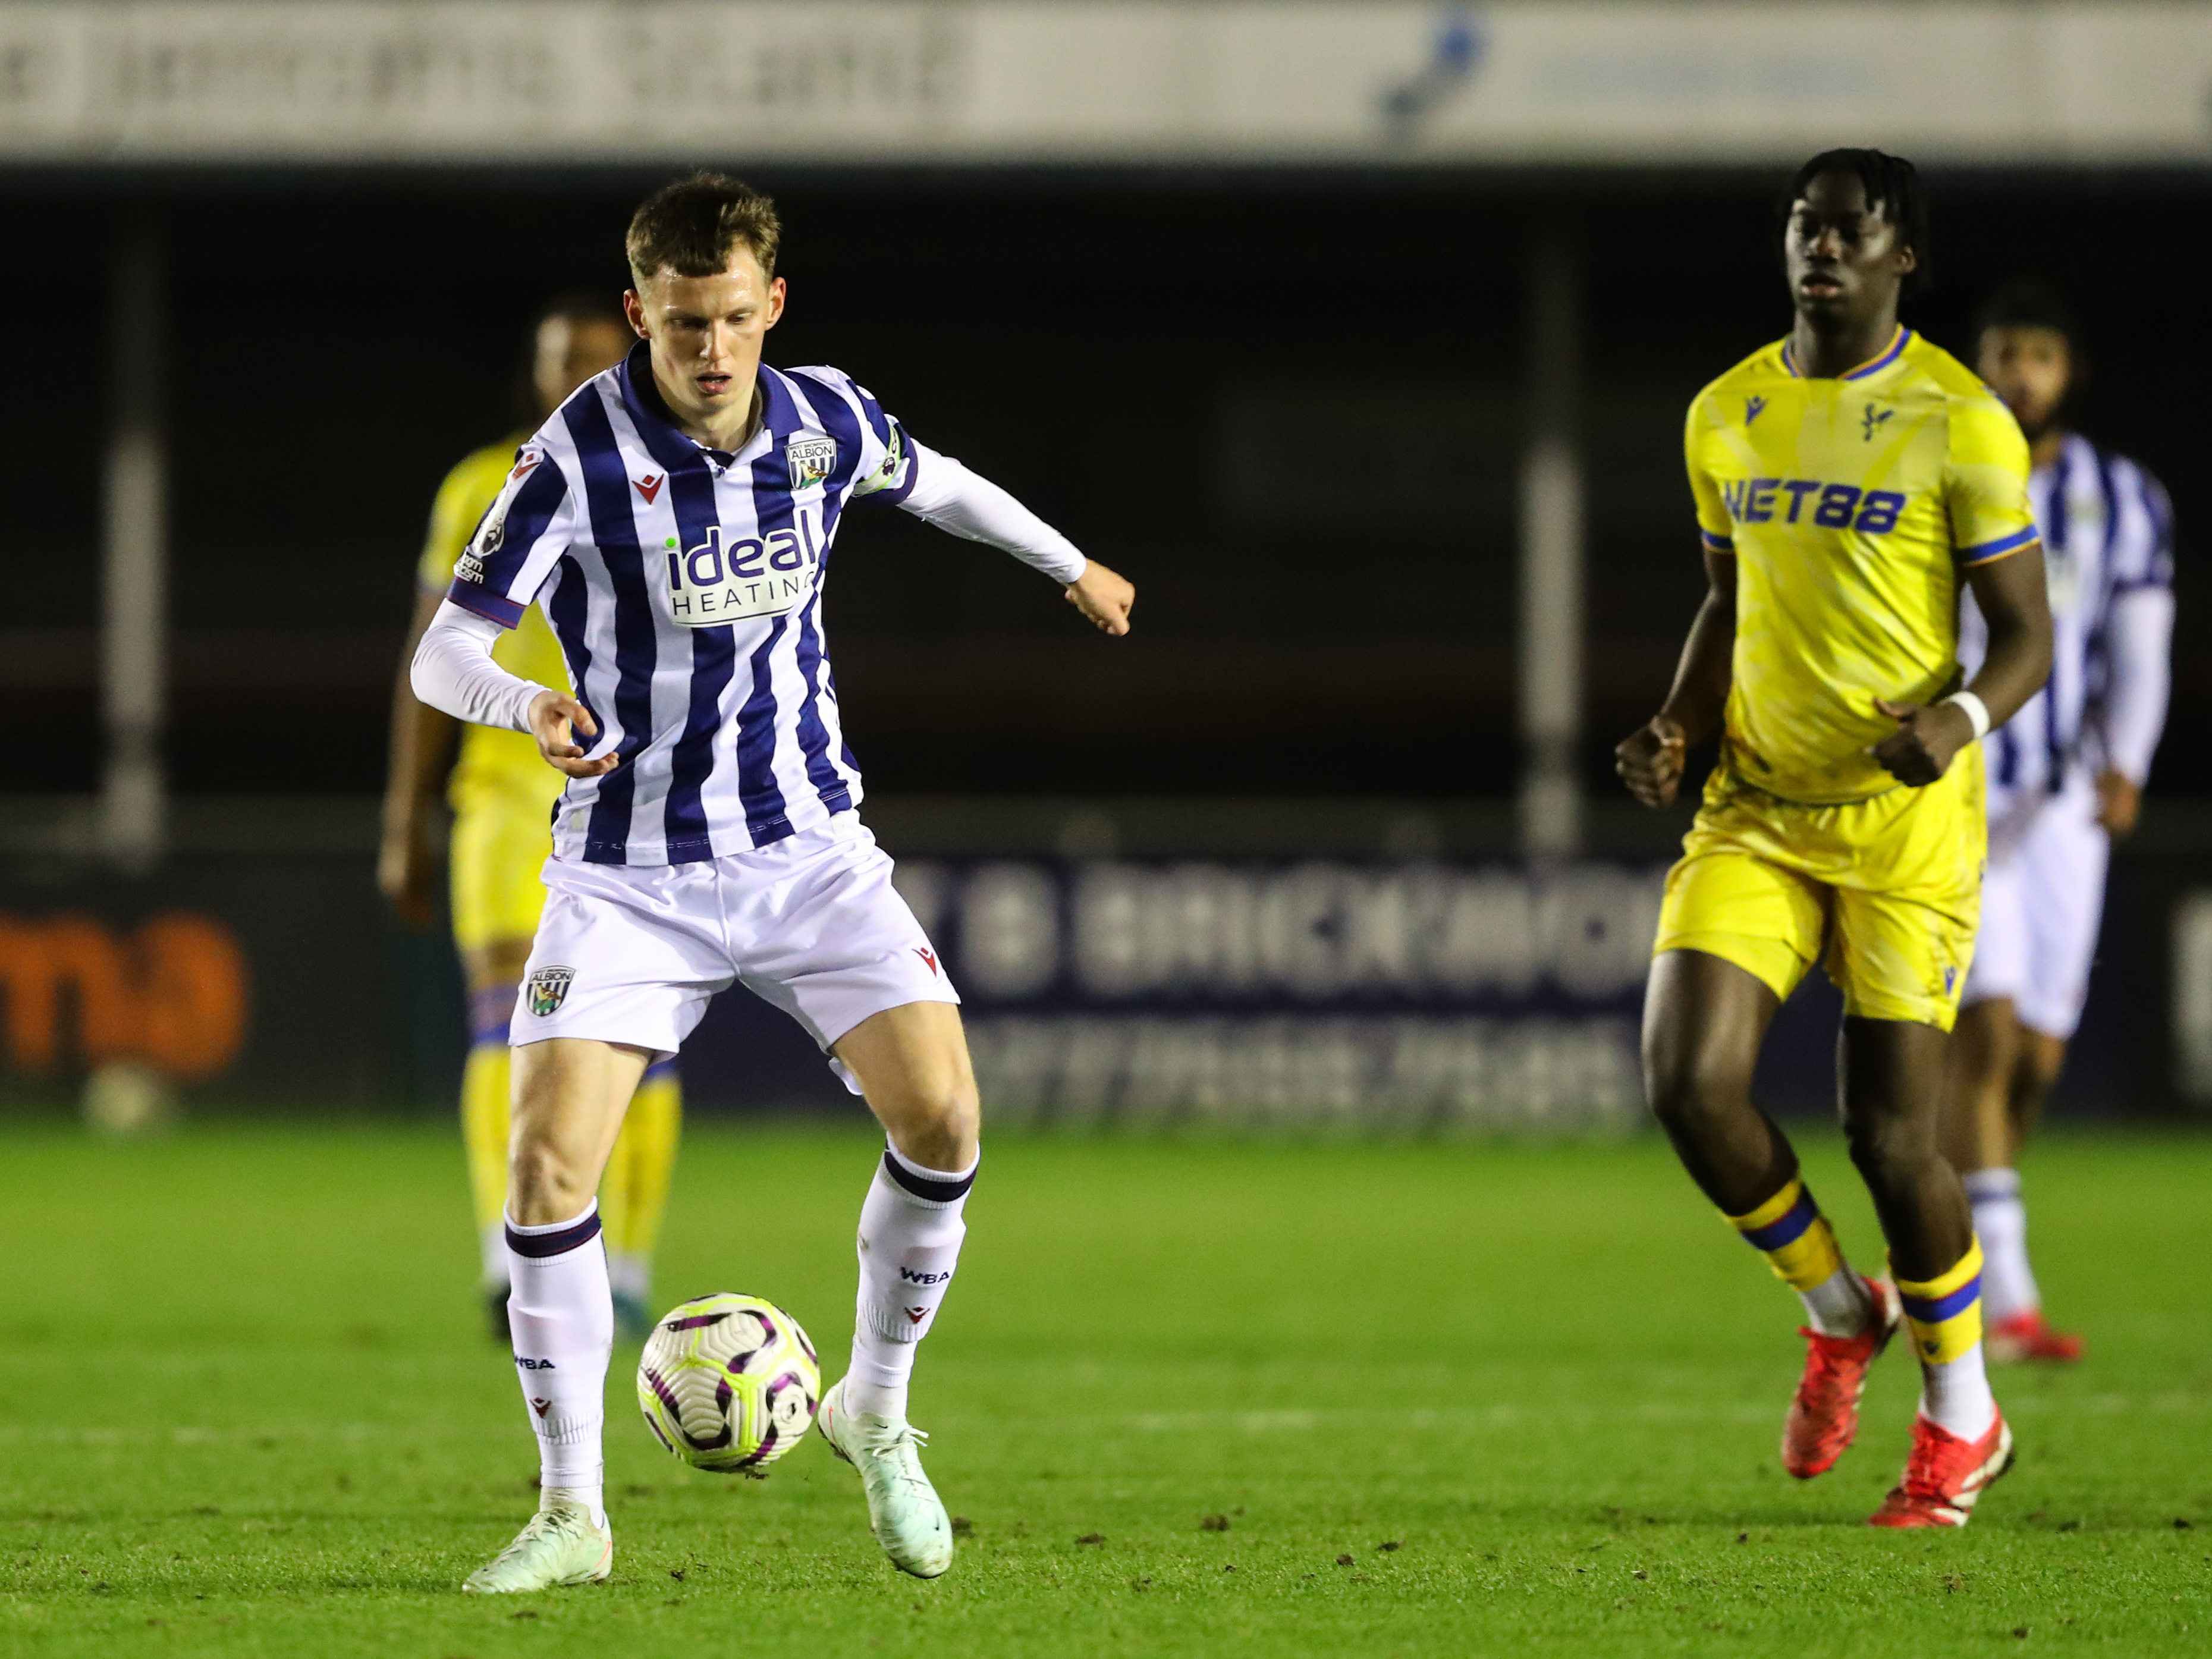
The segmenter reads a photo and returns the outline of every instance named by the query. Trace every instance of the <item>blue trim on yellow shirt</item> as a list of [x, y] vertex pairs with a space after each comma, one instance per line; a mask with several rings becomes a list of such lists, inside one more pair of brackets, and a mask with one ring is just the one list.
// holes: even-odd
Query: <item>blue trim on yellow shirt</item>
[[2038, 538], [2039, 531], [2032, 525], [2008, 536], [1956, 550], [1954, 556], [1960, 563], [1970, 565], [1990, 562], [2021, 550]]
[[1900, 325], [1890, 345], [1881, 356], [1856, 369], [1847, 372], [1842, 378], [1847, 380], [1856, 380], [1870, 376], [1896, 360], [1911, 337], [1911, 331]]
[[[1888, 345], [1879, 356], [1838, 377], [1846, 380], [1856, 380], [1874, 374], [1894, 362], [1911, 338], [1911, 331], [1900, 324]], [[1795, 342], [1784, 342], [1781, 354], [1784, 368], [1794, 378], [1804, 378], [1795, 362], [1793, 347]]]

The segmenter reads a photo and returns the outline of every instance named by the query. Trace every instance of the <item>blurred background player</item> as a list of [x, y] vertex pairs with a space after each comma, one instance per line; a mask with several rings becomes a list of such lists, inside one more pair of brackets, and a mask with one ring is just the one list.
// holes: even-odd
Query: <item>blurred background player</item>
[[[506, 1341], [508, 1279], [503, 1228], [509, 1125], [509, 1020], [545, 896], [539, 872], [551, 852], [550, 817], [566, 779], [544, 763], [530, 735], [459, 721], [414, 697], [406, 665], [452, 581], [456, 560], [505, 482], [520, 444], [579, 385], [621, 361], [634, 337], [616, 307], [578, 295], [549, 304], [535, 327], [530, 374], [532, 423], [471, 454], [450, 471], [438, 491], [418, 570], [416, 609], [395, 690], [390, 767], [379, 867], [380, 886], [408, 921], [425, 927], [432, 917], [431, 886], [440, 861], [434, 799], [442, 786], [453, 811], [450, 842], [452, 921], [469, 990], [471, 1042], [463, 1079], [461, 1112], [491, 1334]], [[641, 1336], [649, 1324], [651, 1260], [665, 1209], [680, 1133], [680, 1089], [672, 1059], [650, 1069], [629, 1109], [599, 1192], [611, 1283], [618, 1322], [628, 1334]], [[555, 686], [568, 684], [560, 647], [544, 616], [532, 609], [499, 642], [495, 659], [515, 675]]]
[[[1721, 753], [1663, 899], [1643, 1026], [1648, 1096], [1692, 1178], [1804, 1302], [1808, 1359], [1783, 1435], [1784, 1463], [1799, 1479], [1825, 1473], [1852, 1441], [1866, 1374], [1903, 1317], [1923, 1367], [1923, 1389], [1905, 1474], [1870, 1520], [1886, 1527], [1958, 1526], [2011, 1459], [2011, 1438], [1983, 1368], [1978, 1249], [1960, 1180], [1940, 1152], [1947, 1042], [1973, 945], [1984, 833], [1982, 769], [1966, 749], [2030, 698], [2049, 672], [2050, 630], [2021, 430], [1999, 402], [1964, 366], [1899, 324], [1900, 295], [1923, 275], [1928, 241], [1925, 200], [1911, 163], [1870, 149], [1816, 155], [1795, 177], [1782, 240], [1796, 319], [1789, 337], [1761, 349], [1698, 394], [1684, 438], [1710, 584], [1662, 710], [1616, 750], [1620, 774], [1647, 805], [1672, 802], [1687, 744], [1721, 727]], [[1844, 1129], [1885, 1232], [1896, 1290], [1852, 1271], [1802, 1179], [1791, 1143], [1751, 1098], [1752, 1075], [1768, 1024], [1817, 957], [1844, 998], [1839, 1079]], [[1984, 660], [1962, 690], [1956, 595], [1970, 585], [1988, 623]]]
[[[2063, 416], [2081, 370], [2081, 337], [2071, 309], [2055, 291], [2036, 282], [2013, 282], [1993, 294], [1977, 319], [1978, 371], [2014, 414], [2032, 447], [2030, 496], [2041, 536], [2055, 639], [2051, 682], [1985, 743], [1990, 842], [1979, 934], [1952, 1049], [1948, 1151], [1964, 1179], [1985, 1258], [1984, 1292], [1992, 1358], [2075, 1361], [2081, 1340], [2047, 1324], [2025, 1243], [2026, 1218], [2014, 1157], [2057, 1077], [2081, 1014], [2100, 929], [2111, 841], [2131, 832], [2167, 708], [2172, 621], [2172, 514], [2165, 490], [2142, 467], [2069, 429]], [[1971, 670], [1981, 659], [1987, 632], [1971, 598], [1963, 608], [1961, 656]]]

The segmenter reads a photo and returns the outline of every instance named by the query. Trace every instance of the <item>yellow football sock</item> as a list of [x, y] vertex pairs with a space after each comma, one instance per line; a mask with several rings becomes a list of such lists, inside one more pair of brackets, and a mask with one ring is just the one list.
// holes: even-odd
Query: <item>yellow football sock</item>
[[1794, 1176], [1775, 1196], [1745, 1216], [1727, 1218], [1748, 1243], [1765, 1255], [1777, 1275], [1802, 1293], [1812, 1291], [1834, 1277], [1844, 1264], [1831, 1226], [1800, 1177]]
[[643, 1294], [665, 1213], [680, 1139], [682, 1112], [681, 1085], [672, 1065], [663, 1063], [648, 1070], [632, 1098], [600, 1188], [600, 1211], [612, 1272], [617, 1259], [623, 1263], [620, 1288]]
[[510, 1051], [502, 1035], [499, 1040], [477, 1042], [468, 1053], [462, 1085], [461, 1119], [477, 1224], [480, 1235], [503, 1224], [508, 1167]]
[[1980, 1277], [1983, 1267], [1983, 1255], [1977, 1239], [1956, 1265], [1930, 1280], [1917, 1282], [1896, 1279], [1905, 1317], [1911, 1330], [1915, 1348], [1925, 1365], [1942, 1365], [1962, 1358], [1980, 1343], [1983, 1334]]

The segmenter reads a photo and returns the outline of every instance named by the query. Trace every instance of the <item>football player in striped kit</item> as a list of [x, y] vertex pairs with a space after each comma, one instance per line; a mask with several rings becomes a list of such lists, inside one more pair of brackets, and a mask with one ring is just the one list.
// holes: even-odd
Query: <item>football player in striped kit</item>
[[[484, 1594], [604, 1579], [613, 1553], [603, 1501], [601, 1439], [612, 1315], [594, 1193], [628, 1101], [648, 1066], [678, 1049], [715, 993], [738, 982], [799, 1020], [884, 1124], [888, 1139], [860, 1207], [859, 1301], [850, 1369], [824, 1393], [817, 1423], [833, 1450], [859, 1470], [875, 1536], [896, 1567], [924, 1577], [948, 1570], [954, 1540], [906, 1413], [912, 1358], [955, 1274], [978, 1153], [980, 1104], [952, 991], [933, 947], [891, 884], [891, 864], [858, 818], [862, 781], [842, 732], [823, 629], [820, 586], [845, 509], [872, 495], [1044, 572], [1103, 632], [1126, 635], [1135, 590], [992, 483], [915, 441], [865, 389], [836, 368], [774, 369], [760, 356], [785, 303], [774, 204], [736, 179], [702, 173], [655, 192], [632, 218], [626, 314], [640, 341], [619, 366], [586, 382], [523, 447], [416, 651], [411, 680], [418, 696], [460, 719], [533, 734], [544, 758], [569, 779], [555, 813], [545, 906], [514, 1018], [514, 1092], [506, 1234], [514, 1355], [541, 1459], [540, 1512], [464, 1587]], [[493, 660], [492, 644], [536, 604], [560, 641], [573, 694], [513, 675]]]
[[[1984, 1251], [1988, 1350], [1992, 1358], [2072, 1361], [2081, 1357], [2080, 1339], [2048, 1325], [2029, 1261], [2016, 1153], [2057, 1077], [2083, 1009], [2101, 918], [2110, 842], [2131, 831], [2167, 708], [2172, 611], [2172, 516], [2165, 490], [2141, 465], [2069, 429], [2063, 416], [2080, 360], [2079, 329], [2063, 298], [2041, 283], [2016, 281], [1993, 294], [1977, 321], [1978, 372], [2008, 404], [2032, 444], [2031, 499], [2044, 547], [2056, 646], [2051, 681], [1985, 743], [1990, 843], [1978, 937], [1952, 1050], [1948, 1149], [1966, 1186]], [[1971, 671], [1984, 652], [1987, 631], [1970, 595], [1961, 615], [1961, 657]]]
[[[529, 735], [457, 722], [416, 698], [407, 681], [412, 654], [450, 584], [455, 561], [503, 487], [527, 428], [471, 453], [450, 471], [437, 493], [417, 572], [416, 611], [395, 688], [391, 757], [379, 866], [380, 886], [405, 921], [422, 927], [430, 919], [430, 885], [438, 861], [433, 805], [442, 786], [453, 814], [444, 858], [449, 867], [452, 929], [467, 982], [471, 1042], [462, 1079], [463, 1139], [478, 1231], [484, 1294], [494, 1340], [507, 1343], [507, 1256], [504, 1232], [510, 1096], [509, 1026], [518, 988], [545, 896], [539, 873], [551, 848], [548, 818], [565, 780], [544, 763]], [[680, 1139], [681, 1090], [672, 1061], [650, 1069], [628, 1109], [599, 1192], [617, 1322], [635, 1339], [651, 1328], [650, 1272]], [[610, 301], [570, 295], [547, 305], [533, 333], [530, 379], [541, 421], [585, 380], [619, 362], [633, 339], [624, 317]], [[561, 678], [562, 650], [541, 613], [533, 611], [499, 641], [495, 659], [526, 679]]]

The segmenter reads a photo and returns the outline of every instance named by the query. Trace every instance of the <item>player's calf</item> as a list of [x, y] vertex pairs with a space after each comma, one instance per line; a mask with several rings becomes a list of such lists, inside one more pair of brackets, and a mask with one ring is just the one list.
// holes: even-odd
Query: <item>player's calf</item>
[[953, 1547], [944, 1506], [920, 1467], [921, 1437], [907, 1421], [908, 1385], [917, 1346], [930, 1328], [955, 1275], [965, 1231], [963, 1212], [977, 1164], [953, 1170], [931, 1169], [887, 1145], [864, 1202], [857, 1242], [860, 1276], [850, 1370], [823, 1400], [817, 1419], [826, 1440], [861, 1476], [872, 1530], [894, 1565], [920, 1577], [936, 1577], [951, 1565]]

